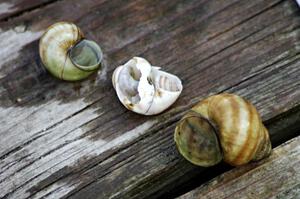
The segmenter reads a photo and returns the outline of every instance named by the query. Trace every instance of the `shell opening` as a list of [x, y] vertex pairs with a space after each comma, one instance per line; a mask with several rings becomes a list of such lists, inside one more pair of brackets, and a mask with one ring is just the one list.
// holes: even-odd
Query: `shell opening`
[[184, 118], [180, 120], [176, 127], [175, 134], [174, 138], [178, 149], [181, 154], [188, 160], [194, 164], [205, 167], [214, 165], [218, 163], [222, 160], [222, 153], [219, 145], [219, 141], [217, 136], [215, 127], [205, 118], [198, 114], [194, 112], [189, 112]]
[[103, 56], [102, 50], [101, 49], [95, 42], [88, 40], [83, 39], [71, 48], [69, 52], [69, 56], [73, 64], [77, 67], [82, 70], [89, 71], [96, 70], [99, 66], [102, 60]]
[[120, 73], [119, 80], [119, 84], [122, 85], [122, 91], [123, 93], [131, 102], [132, 103], [136, 104], [137, 103], [140, 101], [140, 97], [138, 91], [138, 89], [139, 81], [142, 75], [140, 71], [138, 69], [134, 64], [129, 64], [125, 66]]

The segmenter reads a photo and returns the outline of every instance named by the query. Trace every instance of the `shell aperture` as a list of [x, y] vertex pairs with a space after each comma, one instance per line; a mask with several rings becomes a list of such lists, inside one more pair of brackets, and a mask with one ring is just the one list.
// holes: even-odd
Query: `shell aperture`
[[191, 162], [197, 165], [202, 165], [200, 166], [206, 167], [214, 165], [218, 163], [222, 160], [222, 153], [219, 145], [217, 136], [215, 128], [209, 121], [194, 111], [189, 111], [181, 120], [176, 127], [174, 138], [177, 144], [177, 148], [182, 155]]
[[176, 76], [166, 72], [160, 70], [160, 68], [158, 67], [151, 66], [149, 62], [143, 58], [138, 57], [134, 57], [125, 64], [119, 67], [114, 71], [112, 79], [113, 84], [119, 99], [124, 106], [128, 109], [140, 114], [149, 115], [154, 115], [160, 113], [166, 109], [174, 103], [179, 96], [182, 90], [182, 85], [180, 79]]
[[79, 68], [83, 70], [90, 71], [96, 70], [100, 64], [101, 61], [103, 56], [100, 48], [95, 42], [88, 40], [84, 39], [79, 42], [74, 46], [71, 49], [70, 47], [69, 56], [73, 64], [77, 66]]

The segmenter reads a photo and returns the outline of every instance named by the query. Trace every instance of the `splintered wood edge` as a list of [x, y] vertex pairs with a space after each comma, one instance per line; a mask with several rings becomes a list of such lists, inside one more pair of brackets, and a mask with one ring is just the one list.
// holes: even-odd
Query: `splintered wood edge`
[[296, 198], [300, 196], [300, 171], [299, 167], [300, 163], [300, 136], [288, 141], [274, 149], [271, 156], [261, 161], [236, 168], [221, 175], [213, 179], [207, 183], [177, 198], [179, 199], [218, 198], [218, 199], [227, 198], [260, 198], [260, 199], [276, 197], [277, 198]]

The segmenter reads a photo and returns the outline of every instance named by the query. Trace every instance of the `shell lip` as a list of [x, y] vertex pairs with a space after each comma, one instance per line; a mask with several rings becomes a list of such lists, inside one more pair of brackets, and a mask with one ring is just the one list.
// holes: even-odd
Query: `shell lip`
[[219, 157], [223, 157], [223, 153], [219, 138], [217, 135], [218, 135], [218, 129], [216, 125], [211, 121], [205, 117], [200, 113], [197, 112], [193, 110], [191, 110], [181, 119], [180, 119], [175, 129], [174, 138], [175, 143], [178, 150], [181, 155], [190, 162], [195, 165], [203, 167], [208, 167], [213, 166], [221, 162], [222, 160], [222, 158], [215, 160], [217, 161], [212, 161], [208, 163], [204, 160], [199, 161], [194, 161], [189, 157], [186, 154], [181, 148], [179, 143], [176, 141], [179, 139], [179, 135], [177, 135], [178, 127], [179, 129], [178, 124], [189, 118], [197, 118], [203, 120], [210, 126], [213, 131], [213, 132], [215, 135], [214, 137], [217, 139], [216, 142], [218, 146], [220, 155]]
[[[182, 118], [182, 120], [187, 118], [196, 117], [201, 119], [207, 122], [213, 130], [215, 134], [218, 141], [219, 148], [221, 149], [222, 147], [220, 143], [221, 143], [219, 137], [220, 134], [218, 126], [212, 121], [207, 118], [200, 113], [197, 112], [193, 110], [190, 110], [189, 115], [186, 116]], [[223, 153], [222, 150], [221, 153]]]
[[188, 114], [181, 119], [182, 120], [189, 118], [196, 117], [202, 119], [208, 123], [214, 131], [214, 132], [217, 136], [219, 133], [219, 131], [216, 124], [212, 121], [205, 117], [200, 113], [197, 112], [193, 110], [190, 110]]
[[[101, 63], [103, 59], [103, 53], [101, 48], [96, 42], [89, 40], [83, 38], [83, 39], [80, 40], [70, 48], [68, 50], [67, 54], [74, 66], [81, 70], [86, 71], [94, 71], [98, 69], [101, 65]], [[97, 59], [92, 64], [86, 63], [88, 64], [84, 64], [80, 63], [83, 60], [77, 60], [78, 59], [83, 59], [85, 62], [88, 60], [84, 60], [87, 57], [93, 59]], [[81, 53], [81, 57], [80, 58], [80, 54], [75, 55], [80, 49], [77, 49], [79, 48], [85, 48], [81, 46], [84, 45], [86, 44], [89, 50], [88, 52], [84, 52], [88, 49], [81, 49], [81, 51], [78, 53]], [[78, 57], [79, 55], [79, 58], [75, 58]]]

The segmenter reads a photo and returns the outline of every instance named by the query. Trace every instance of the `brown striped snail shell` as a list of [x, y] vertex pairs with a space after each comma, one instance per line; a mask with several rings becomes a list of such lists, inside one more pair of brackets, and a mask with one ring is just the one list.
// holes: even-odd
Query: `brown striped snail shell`
[[220, 162], [222, 159], [229, 164], [235, 166], [242, 165], [252, 161], [259, 160], [270, 155], [271, 151], [271, 144], [268, 132], [263, 124], [259, 115], [256, 109], [252, 104], [241, 97], [233, 94], [220, 94], [209, 97], [200, 102], [189, 111], [178, 123], [175, 130], [174, 139], [181, 155], [194, 164], [205, 167], [212, 166]]
[[59, 22], [50, 26], [40, 39], [39, 46], [39, 52], [41, 60], [44, 65], [48, 71], [56, 77], [61, 79], [71, 81], [80, 80], [85, 78], [95, 71], [100, 67], [103, 55], [100, 47], [93, 41], [88, 40], [84, 38], [83, 34], [79, 28], [75, 24], [67, 22]]

